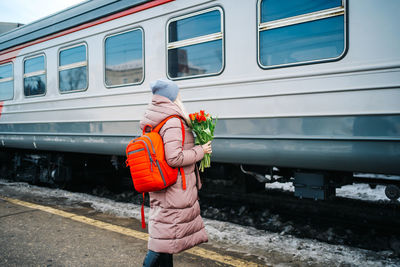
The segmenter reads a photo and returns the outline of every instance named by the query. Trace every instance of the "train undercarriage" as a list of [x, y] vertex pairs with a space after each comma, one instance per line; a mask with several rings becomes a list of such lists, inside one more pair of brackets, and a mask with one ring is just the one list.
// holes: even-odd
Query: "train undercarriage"
[[[64, 188], [87, 187], [102, 185], [113, 191], [119, 191], [134, 190], [129, 171], [125, 164], [125, 157], [89, 154], [11, 149], [4, 149], [0, 154], [1, 163], [0, 170], [0, 177], [13, 180]], [[207, 169], [202, 176], [205, 190], [222, 192], [233, 192], [238, 191], [247, 193], [265, 191], [265, 183], [282, 182], [292, 182], [295, 189], [294, 196], [301, 198], [309, 198], [318, 200], [333, 199], [336, 194], [336, 188], [353, 183], [367, 183], [373, 189], [378, 185], [386, 185], [385, 194], [391, 200], [396, 201], [400, 196], [400, 177], [391, 175], [339, 172], [333, 172], [248, 165], [243, 165], [220, 163], [213, 163], [211, 168]]]

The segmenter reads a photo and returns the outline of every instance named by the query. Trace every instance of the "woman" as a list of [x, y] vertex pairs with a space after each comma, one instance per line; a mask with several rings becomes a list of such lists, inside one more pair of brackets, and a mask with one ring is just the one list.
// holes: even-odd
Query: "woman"
[[183, 120], [185, 128], [185, 136], [184, 145], [182, 150], [182, 135], [180, 118], [170, 118], [161, 129], [159, 133], [163, 140], [167, 163], [172, 167], [183, 167], [186, 179], [186, 191], [182, 187], [182, 181], [180, 172], [175, 184], [163, 190], [150, 193], [149, 233], [148, 252], [142, 266], [173, 266], [172, 254], [183, 251], [208, 240], [203, 221], [200, 215], [200, 207], [198, 201], [198, 191], [201, 187], [200, 177], [195, 163], [201, 160], [205, 153], [211, 153], [211, 142], [202, 146], [194, 144], [194, 137], [189, 127], [190, 121], [187, 113], [180, 99], [179, 88], [174, 82], [167, 80], [158, 80], [150, 84], [153, 95], [151, 102], [140, 124], [141, 130], [147, 123], [154, 127], [166, 118], [172, 115], [179, 115]]

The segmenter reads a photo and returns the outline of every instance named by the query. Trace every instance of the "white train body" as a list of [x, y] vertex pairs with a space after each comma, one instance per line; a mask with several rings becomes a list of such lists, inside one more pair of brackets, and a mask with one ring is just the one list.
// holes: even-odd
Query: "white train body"
[[[127, 141], [140, 134], [138, 125], [151, 98], [149, 82], [161, 78], [175, 79], [180, 88], [183, 100], [189, 112], [205, 110], [218, 118], [212, 161], [308, 169], [400, 174], [400, 29], [397, 24], [400, 1], [343, 0], [342, 10], [345, 23], [343, 53], [332, 59], [269, 67], [260, 62], [259, 49], [260, 6], [262, 1], [256, 0], [237, 1], [227, 0], [177, 0], [173, 1], [147, 1], [144, 5], [155, 2], [159, 5], [113, 19], [99, 18], [78, 30], [68, 30], [0, 51], [0, 67], [11, 62], [13, 70], [13, 98], [1, 101], [0, 124], [0, 146], [8, 148], [67, 151], [116, 155], [124, 155]], [[222, 41], [222, 67], [217, 73], [188, 77], [168, 77], [169, 22], [201, 13], [216, 9], [221, 15], [221, 32], [210, 37]], [[108, 36], [137, 29], [143, 33], [143, 77], [133, 85], [109, 87], [105, 79], [105, 41]], [[81, 44], [86, 47], [87, 61], [79, 66], [87, 68], [87, 88], [76, 92], [62, 93], [59, 88], [60, 51]], [[24, 60], [44, 54], [45, 69], [46, 87], [44, 95], [30, 96], [24, 95]]]

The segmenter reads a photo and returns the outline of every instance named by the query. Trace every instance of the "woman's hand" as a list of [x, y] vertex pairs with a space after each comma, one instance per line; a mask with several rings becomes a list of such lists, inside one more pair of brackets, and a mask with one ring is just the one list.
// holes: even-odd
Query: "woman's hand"
[[211, 154], [212, 152], [211, 141], [207, 142], [206, 144], [202, 145], [203, 150], [205, 154]]

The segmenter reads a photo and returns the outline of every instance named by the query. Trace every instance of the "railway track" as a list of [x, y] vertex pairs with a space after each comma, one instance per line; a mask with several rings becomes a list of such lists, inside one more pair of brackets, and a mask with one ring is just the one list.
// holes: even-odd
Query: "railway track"
[[396, 202], [373, 202], [337, 197], [331, 200], [317, 201], [306, 199], [298, 199], [290, 193], [274, 190], [268, 190], [256, 193], [232, 192], [222, 194], [209, 189], [200, 192], [200, 200], [203, 216], [219, 220], [229, 221], [240, 224], [254, 227], [259, 229], [293, 235], [306, 238], [312, 238], [333, 244], [341, 244], [378, 251], [385, 250], [391, 250], [396, 254], [400, 256], [400, 204]]
[[[292, 235], [298, 237], [315, 239], [332, 244], [344, 245], [377, 251], [392, 251], [394, 255], [400, 256], [400, 202], [379, 201], [375, 202], [337, 197], [331, 200], [317, 201], [309, 199], [299, 199], [290, 192], [272, 189], [249, 193], [244, 190], [237, 190], [243, 188], [241, 177], [236, 177], [232, 180], [226, 180], [217, 187], [206, 178], [203, 182], [203, 189], [199, 191], [199, 198], [203, 217], [217, 220], [230, 222], [263, 230], [281, 233], [283, 235]], [[94, 189], [89, 187], [76, 187], [74, 191], [84, 192], [122, 202], [142, 204], [142, 196], [131, 191], [115, 193], [104, 186], [100, 186]], [[148, 205], [148, 197], [146, 196], [146, 205]]]
[[[199, 194], [202, 213], [204, 217], [223, 221], [227, 221], [268, 231], [277, 232], [283, 234], [315, 239], [333, 244], [341, 244], [378, 251], [387, 250], [393, 251], [396, 255], [400, 255], [400, 203], [387, 201], [373, 202], [350, 199], [337, 197], [331, 200], [317, 201], [306, 199], [298, 199], [291, 193], [274, 190], [267, 190], [252, 178], [246, 177], [235, 169], [223, 172], [207, 172], [203, 174], [203, 188]], [[141, 204], [142, 199], [140, 194], [135, 194], [129, 175], [124, 168], [121, 173], [112, 175], [111, 171], [101, 169], [94, 172], [89, 169], [74, 174], [75, 179], [75, 183], [69, 184], [61, 183], [62, 187], [74, 192], [83, 192], [112, 199], [117, 201]], [[41, 181], [24, 175], [13, 175], [13, 172], [3, 172], [3, 176], [22, 181]], [[99, 166], [88, 161], [87, 166]], [[54, 183], [49, 185], [55, 188], [58, 184]], [[38, 173], [28, 170], [23, 173]], [[14, 170], [13, 165], [6, 170]], [[214, 177], [224, 178], [218, 180]]]

